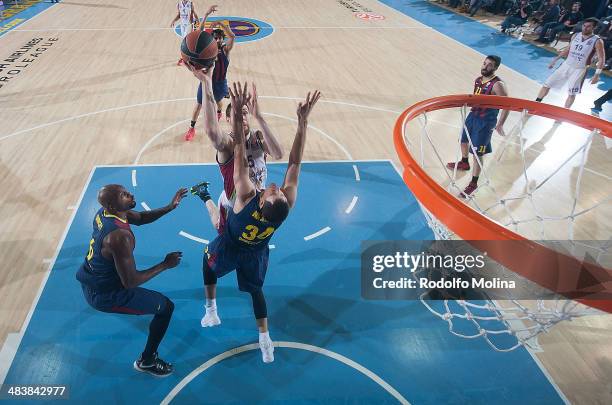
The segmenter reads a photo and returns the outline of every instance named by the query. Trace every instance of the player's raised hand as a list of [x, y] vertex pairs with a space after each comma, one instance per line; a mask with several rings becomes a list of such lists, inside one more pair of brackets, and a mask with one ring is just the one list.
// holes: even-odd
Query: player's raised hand
[[255, 83], [252, 83], [252, 91], [250, 95], [250, 101], [248, 106], [249, 108], [249, 112], [257, 119], [261, 118], [261, 113], [259, 109], [258, 103], [257, 92]]
[[182, 257], [182, 252], [179, 251], [175, 252], [168, 253], [163, 261], [164, 266], [168, 269], [173, 268], [177, 266], [180, 264]]
[[316, 103], [319, 99], [321, 94], [319, 90], [315, 90], [311, 95], [311, 91], [307, 95], [305, 102], [301, 102], [298, 104], [297, 113], [298, 119], [301, 121], [306, 121], [312, 109]]
[[218, 5], [211, 5], [205, 14], [207, 16], [217, 11]]
[[185, 188], [180, 188], [175, 194], [173, 198], [170, 203], [171, 208], [174, 209], [178, 206], [181, 200], [187, 195], [187, 191], [189, 191]]
[[214, 62], [210, 67], [202, 69], [198, 69], [189, 62], [183, 63], [187, 69], [192, 72], [195, 77], [202, 82], [207, 83], [212, 83], [212, 77], [215, 65]]
[[232, 106], [232, 112], [234, 119], [242, 121], [242, 109], [244, 105], [248, 105], [250, 98], [247, 91], [247, 85], [245, 81], [244, 85], [238, 82], [234, 82], [229, 90], [230, 95], [230, 99]]

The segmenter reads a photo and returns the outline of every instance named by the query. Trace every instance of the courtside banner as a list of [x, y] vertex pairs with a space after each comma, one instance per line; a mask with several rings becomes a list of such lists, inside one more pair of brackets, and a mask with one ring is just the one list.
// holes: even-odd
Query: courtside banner
[[567, 298], [581, 301], [596, 300], [612, 300], [612, 272], [610, 268], [611, 258], [604, 245], [607, 241], [540, 241], [536, 244], [519, 241], [402, 240], [398, 241], [363, 241], [361, 247], [361, 286], [362, 298], [370, 300], [509, 300], [515, 299], [530, 300], [552, 300]]

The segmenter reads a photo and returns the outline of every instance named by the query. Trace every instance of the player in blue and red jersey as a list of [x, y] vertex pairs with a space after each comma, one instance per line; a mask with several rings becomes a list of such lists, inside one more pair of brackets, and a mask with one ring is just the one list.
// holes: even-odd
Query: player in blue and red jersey
[[80, 283], [86, 300], [95, 309], [102, 312], [135, 315], [154, 314], [149, 327], [149, 335], [144, 350], [134, 364], [136, 370], [160, 377], [164, 377], [172, 373], [174, 367], [158, 357], [157, 349], [167, 330], [174, 308], [173, 302], [161, 293], [138, 287], [164, 271], [177, 266], [181, 262], [182, 252], [168, 253], [162, 262], [146, 270], [137, 271], [133, 253], [135, 246], [135, 239], [130, 226], [148, 224], [175, 209], [186, 194], [187, 189], [179, 189], [168, 206], [157, 209], [141, 212], [133, 211], [135, 204], [134, 196], [121, 185], [112, 184], [102, 187], [98, 194], [98, 201], [102, 207], [97, 212], [93, 221], [93, 229], [86, 258], [75, 276]]
[[235, 84], [230, 91], [234, 140], [233, 178], [236, 198], [222, 233], [208, 246], [203, 262], [203, 272], [206, 302], [202, 326], [214, 326], [220, 324], [216, 304], [216, 290], [217, 278], [236, 270], [239, 289], [251, 295], [254, 313], [259, 333], [259, 343], [264, 363], [272, 362], [274, 348], [268, 332], [267, 313], [265, 298], [262, 290], [268, 265], [269, 249], [268, 245], [272, 236], [286, 218], [296, 201], [299, 175], [306, 138], [307, 120], [310, 112], [320, 97], [319, 91], [308, 94], [305, 102], [300, 103], [297, 110], [298, 128], [289, 157], [288, 165], [282, 188], [271, 182], [264, 190], [258, 190], [251, 180], [249, 174], [249, 166], [246, 155], [246, 140], [242, 125], [242, 116], [243, 106], [248, 105], [251, 95], [247, 95], [246, 85]]
[[[214, 22], [212, 25], [213, 29], [212, 34], [217, 43], [219, 49], [213, 72], [213, 91], [214, 99], [217, 105], [217, 120], [221, 119], [222, 111], [222, 100], [228, 96], [228, 89], [226, 76], [230, 61], [230, 54], [233, 48], [235, 41], [235, 35], [230, 28], [220, 22]], [[197, 96], [197, 102], [193, 112], [190, 127], [185, 135], [185, 140], [190, 142], [195, 136], [195, 125], [199, 116], [202, 106], [202, 84], [200, 83], [198, 87]], [[204, 24], [202, 24], [200, 29], [204, 29]], [[224, 40], [227, 36], [227, 41]]]
[[[478, 186], [478, 180], [483, 162], [483, 156], [492, 152], [491, 139], [494, 128], [500, 135], [505, 136], [503, 126], [510, 111], [503, 110], [498, 121], [499, 109], [473, 107], [467, 117], [461, 139], [461, 146], [462, 160], [458, 162], [451, 162], [446, 165], [451, 170], [467, 171], [471, 168], [468, 159], [469, 153], [473, 153], [473, 178], [459, 197], [466, 198], [474, 192]], [[490, 55], [485, 58], [481, 70], [481, 75], [475, 80], [474, 89], [474, 95], [489, 95], [508, 96], [503, 80], [495, 74], [501, 63], [501, 57], [494, 55]]]

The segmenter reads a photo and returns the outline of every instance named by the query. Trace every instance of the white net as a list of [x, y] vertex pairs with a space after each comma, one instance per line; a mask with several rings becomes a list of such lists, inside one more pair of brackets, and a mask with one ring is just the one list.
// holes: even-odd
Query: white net
[[[465, 131], [470, 149], [475, 151], [470, 132], [465, 124], [469, 107], [465, 106], [424, 113], [403, 125], [403, 138], [411, 155], [432, 179], [477, 212], [528, 239], [537, 240], [568, 240], [574, 257], [587, 258], [605, 268], [609, 268], [611, 258], [609, 250], [612, 240], [612, 218], [611, 195], [612, 171], [608, 152], [609, 142], [598, 130], [588, 131], [569, 123], [563, 123], [547, 118], [529, 115], [527, 111], [511, 112], [505, 126], [510, 129], [504, 138], [495, 132], [492, 140], [493, 153], [481, 160], [470, 154], [469, 163], [479, 165], [481, 171], [476, 189], [468, 196], [463, 191], [472, 178], [472, 173], [447, 168], [447, 163], [461, 161], [460, 146], [462, 131]], [[421, 296], [422, 303], [435, 315], [446, 322], [451, 333], [462, 338], [483, 338], [495, 351], [511, 351], [523, 345], [538, 350], [537, 337], [559, 322], [600, 312], [571, 300], [563, 299], [529, 301], [521, 300], [495, 301], [491, 300], [477, 301], [451, 300], [432, 301]], [[422, 210], [437, 240], [461, 239], [421, 204]]]

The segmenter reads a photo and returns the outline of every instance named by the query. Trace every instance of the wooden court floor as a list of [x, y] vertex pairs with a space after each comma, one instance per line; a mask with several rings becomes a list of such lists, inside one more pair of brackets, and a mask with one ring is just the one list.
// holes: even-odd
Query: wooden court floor
[[[187, 70], [177, 66], [179, 39], [168, 26], [175, 13], [175, 2], [164, 0], [138, 1], [82, 0], [61, 2], [0, 38], [0, 58], [7, 58], [29, 42], [46, 49], [0, 88], [0, 239], [0, 343], [21, 328], [43, 280], [92, 167], [99, 165], [214, 162], [213, 148], [204, 136], [202, 119], [198, 122], [196, 138], [191, 143], [183, 140], [194, 103], [197, 82]], [[393, 126], [399, 113], [413, 103], [433, 96], [471, 92], [474, 78], [479, 75], [483, 55], [374, 0], [361, 0], [360, 4], [386, 16], [384, 21], [362, 21], [336, 0], [263, 0], [255, 1], [231, 0], [221, 3], [218, 15], [256, 18], [274, 26], [274, 34], [257, 41], [238, 44], [233, 51], [228, 76], [230, 81], [255, 81], [269, 125], [276, 131], [286, 151], [293, 139], [296, 102], [312, 89], [319, 89], [324, 96], [309, 122], [320, 131], [310, 130], [305, 156], [309, 160], [366, 159], [397, 159], [391, 139]], [[612, 403], [612, 322], [608, 316], [594, 316], [559, 326], [539, 340], [545, 351], [536, 355], [572, 403]], [[500, 72], [514, 97], [534, 98], [539, 88], [538, 83], [502, 65]], [[593, 167], [610, 176], [610, 155], [603, 153], [602, 161], [592, 161]], [[592, 99], [585, 97], [577, 101], [575, 108], [584, 111]], [[196, 0], [196, 9], [201, 16], [209, 4]], [[564, 95], [552, 96], [548, 101], [560, 105]]]

